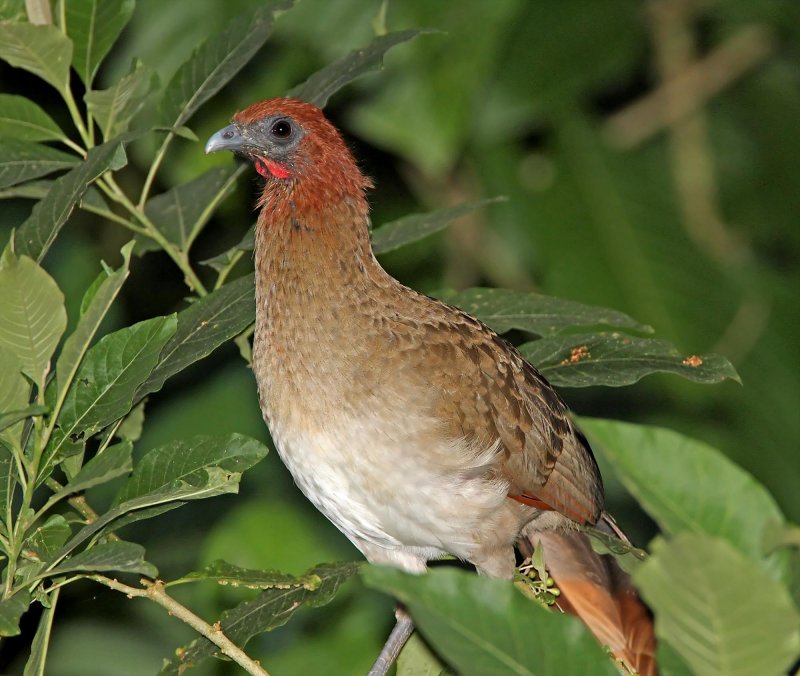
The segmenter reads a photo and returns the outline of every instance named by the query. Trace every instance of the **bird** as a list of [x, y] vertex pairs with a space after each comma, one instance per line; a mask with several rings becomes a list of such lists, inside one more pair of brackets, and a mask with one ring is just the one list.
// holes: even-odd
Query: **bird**
[[655, 674], [653, 621], [627, 577], [612, 558], [594, 553], [579, 525], [592, 525], [621, 539], [625, 537], [604, 509], [603, 484], [589, 442], [572, 421], [567, 405], [535, 367], [499, 335], [466, 312], [408, 288], [383, 269], [371, 249], [368, 192], [373, 187], [340, 134], [317, 106], [293, 98], [274, 98], [254, 103], [232, 116], [232, 123], [210, 136], [205, 152], [231, 151], [249, 161], [264, 180], [259, 197], [254, 252], [256, 311], [252, 358], [261, 409], [279, 455], [304, 495], [372, 562], [421, 575], [429, 561], [452, 555], [472, 564], [480, 575], [511, 580], [515, 575], [517, 550], [530, 553], [539, 541], [544, 545], [546, 563], [562, 592], [561, 607], [582, 617], [592, 631], [632, 672]]

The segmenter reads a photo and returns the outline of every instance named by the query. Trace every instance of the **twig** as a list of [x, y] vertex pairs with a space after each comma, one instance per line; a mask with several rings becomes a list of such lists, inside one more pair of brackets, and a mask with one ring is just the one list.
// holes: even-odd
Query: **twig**
[[385, 676], [397, 658], [401, 650], [410, 637], [414, 629], [414, 625], [413, 621], [407, 613], [401, 608], [397, 607], [395, 611], [396, 623], [386, 642], [370, 670], [367, 676]]
[[91, 575], [91, 579], [126, 595], [130, 598], [135, 597], [146, 598], [165, 608], [168, 612], [189, 625], [203, 636], [213, 643], [227, 656], [238, 664], [249, 673], [258, 676], [269, 676], [268, 672], [256, 661], [251, 658], [225, 635], [218, 624], [210, 625], [201, 618], [166, 593], [163, 582], [159, 580], [152, 582], [148, 580], [142, 579], [143, 588], [132, 587], [124, 584], [114, 579], [99, 575]]

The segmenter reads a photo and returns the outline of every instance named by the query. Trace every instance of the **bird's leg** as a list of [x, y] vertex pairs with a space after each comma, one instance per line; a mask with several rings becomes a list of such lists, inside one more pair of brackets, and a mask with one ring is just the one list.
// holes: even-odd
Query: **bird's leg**
[[368, 673], [368, 676], [385, 676], [390, 668], [397, 658], [402, 648], [408, 640], [414, 629], [413, 621], [407, 613], [399, 606], [395, 608], [396, 623], [376, 660]]

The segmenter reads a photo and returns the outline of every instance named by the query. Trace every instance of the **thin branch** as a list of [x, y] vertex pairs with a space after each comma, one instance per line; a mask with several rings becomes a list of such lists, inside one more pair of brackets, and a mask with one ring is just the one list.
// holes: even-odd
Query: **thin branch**
[[142, 579], [143, 588], [132, 587], [121, 583], [116, 580], [99, 575], [93, 575], [88, 578], [124, 594], [131, 598], [136, 597], [149, 599], [166, 609], [169, 613], [186, 623], [219, 648], [221, 652], [237, 663], [249, 673], [258, 676], [269, 676], [268, 672], [256, 661], [251, 658], [225, 635], [221, 629], [219, 623], [211, 625], [167, 594], [163, 582], [159, 580], [152, 582], [146, 579]]

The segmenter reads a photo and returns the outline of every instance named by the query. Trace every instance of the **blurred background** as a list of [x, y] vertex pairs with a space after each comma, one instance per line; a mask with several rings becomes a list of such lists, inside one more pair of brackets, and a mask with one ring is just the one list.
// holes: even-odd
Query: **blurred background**
[[[383, 72], [367, 76], [333, 97], [327, 110], [376, 184], [372, 197], [374, 226], [406, 214], [503, 194], [509, 201], [485, 209], [426, 240], [384, 257], [383, 263], [401, 281], [421, 291], [489, 284], [527, 289], [621, 310], [650, 325], [686, 354], [717, 352], [729, 357], [744, 381], [704, 387], [672, 376], [653, 376], [629, 388], [562, 391], [576, 413], [663, 425], [713, 444], [767, 485], [790, 519], [800, 520], [800, 267], [800, 4], [793, 0], [460, 0], [456, 2], [390, 1], [384, 21], [390, 30], [423, 27], [438, 29], [390, 51]], [[125, 536], [146, 546], [149, 558], [169, 578], [219, 558], [244, 566], [299, 572], [320, 561], [359, 558], [347, 541], [306, 503], [274, 454], [244, 477], [240, 496], [224, 496], [169, 513]], [[234, 113], [255, 100], [277, 96], [335, 58], [369, 42], [381, 21], [379, 0], [304, 0], [280, 18], [268, 46], [189, 123], [201, 142], [178, 140], [163, 167], [156, 192], [194, 178], [211, 166], [231, 162], [229, 156], [204, 157], [201, 143]], [[154, 606], [87, 584], [68, 588], [59, 605], [48, 674], [105, 675], [108, 662], [120, 664], [118, 674], [153, 674], [177, 646], [191, 640], [193, 632]], [[392, 623], [391, 602], [355, 581], [325, 610], [305, 610], [289, 625], [253, 641], [250, 651], [274, 674], [365, 672]], [[251, 373], [232, 345], [172, 381], [149, 400], [137, 457], [162, 442], [199, 433], [241, 432], [267, 441]], [[139, 57], [165, 82], [201, 40], [251, 4], [253, 0], [139, 0], [132, 20], [100, 76], [100, 86], [111, 84]], [[45, 262], [75, 308], [103, 258], [113, 264], [128, 233], [82, 213], [75, 215]], [[108, 328], [180, 309], [186, 291], [176, 267], [162, 254], [149, 253], [137, 261]], [[255, 218], [252, 205], [260, 178], [247, 175], [196, 244], [196, 260], [207, 258], [236, 243]], [[3, 65], [0, 74], [3, 92], [31, 94], [68, 129], [68, 116], [38, 80]], [[176, 589], [176, 596], [210, 619], [244, 594], [211, 585]], [[606, 471], [609, 507], [642, 545], [653, 535], [649, 525]], [[9, 673], [20, 673], [37, 618], [25, 617], [26, 636], [5, 642], [0, 658]], [[131, 149], [132, 165], [119, 177], [123, 186], [140, 187], [153, 150], [146, 140]], [[0, 242], [28, 214], [30, 201], [4, 202]], [[234, 673], [233, 668], [217, 661], [196, 673]]]

